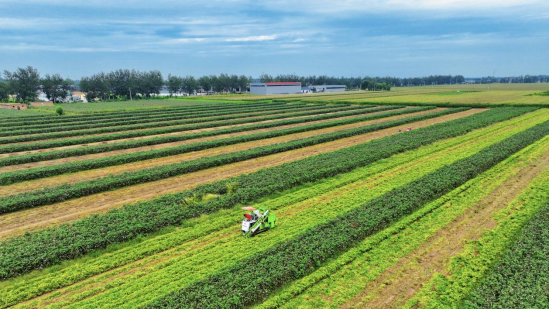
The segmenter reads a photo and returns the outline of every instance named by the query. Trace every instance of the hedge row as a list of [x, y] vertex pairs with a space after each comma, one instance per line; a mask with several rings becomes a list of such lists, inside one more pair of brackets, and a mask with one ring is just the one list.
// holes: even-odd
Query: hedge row
[[465, 308], [487, 308], [491, 307], [502, 308], [548, 308], [549, 298], [548, 288], [549, 284], [549, 247], [548, 243], [549, 237], [549, 215], [548, 200], [545, 205], [528, 223], [510, 248], [465, 302]]
[[[0, 147], [0, 153], [7, 153], [48, 148], [75, 145], [86, 143], [106, 141], [118, 139], [144, 136], [158, 134], [177, 132], [222, 126], [250, 123], [271, 120], [322, 114], [333, 113], [352, 110], [359, 114], [370, 107], [345, 107], [334, 107], [329, 109], [297, 112], [288, 114], [258, 117], [253, 117], [215, 122], [185, 125], [173, 126], [169, 123], [155, 124], [151, 127], [160, 127], [160, 128], [148, 130], [142, 130], [146, 125], [141, 126], [139, 125], [132, 125], [134, 131], [130, 131], [112, 134], [108, 134], [50, 141], [44, 141], [33, 143], [5, 145]], [[73, 135], [73, 132], [61, 132], [59, 133], [53, 133], [45, 134], [40, 138], [47, 139], [61, 138], [65, 134]], [[87, 134], [97, 134], [101, 129], [97, 129], [84, 132], [80, 132], [80, 135]], [[20, 139], [25, 139], [25, 136], [17, 136], [10, 143]], [[28, 137], [32, 139], [38, 135]]]
[[[380, 123], [352, 129], [344, 130], [292, 141], [208, 157], [166, 165], [153, 167], [109, 176], [97, 179], [83, 181], [72, 184], [64, 184], [59, 186], [32, 191], [0, 198], [0, 214], [54, 203], [133, 185], [160, 180], [206, 169], [274, 154], [306, 147], [318, 144], [376, 131], [387, 128], [457, 112], [461, 109], [449, 109], [443, 111]], [[49, 172], [48, 167], [35, 169], [37, 171], [27, 170], [14, 172], [11, 178], [1, 178], [4, 184], [42, 178], [55, 175], [64, 171], [55, 171]]]
[[[122, 125], [114, 127], [104, 127], [79, 131], [70, 131], [49, 133], [29, 135], [23, 135], [6, 138], [0, 138], [0, 144], [5, 144], [51, 139], [86, 135], [91, 134], [96, 134], [145, 129], [188, 124], [193, 123], [199, 123], [207, 121], [212, 121], [237, 118], [230, 115], [228, 116], [212, 117], [208, 119], [204, 118], [198, 119], [185, 119], [181, 120], [180, 117], [175, 117], [176, 120], [148, 123], [142, 123], [127, 125]], [[364, 107], [356, 105], [354, 106], [347, 106], [333, 107], [321, 110], [319, 113], [349, 110], [356, 110], [370, 107]], [[244, 116], [240, 115], [239, 120], [241, 117], [243, 121], [247, 120], [254, 121], [251, 119], [259, 119], [259, 117], [255, 117], [243, 118]], [[298, 112], [291, 114], [287, 114], [277, 116], [283, 118], [292, 116], [286, 116], [300, 113]], [[315, 109], [309, 113], [314, 113], [317, 109]], [[276, 116], [269, 116], [272, 117], [278, 117]], [[308, 113], [306, 111], [302, 113]]]
[[[395, 154], [420, 147], [440, 140], [465, 134], [473, 130], [515, 117], [534, 110], [530, 108], [504, 108], [489, 110], [473, 116], [466, 117], [401, 134], [391, 136], [332, 152], [314, 156], [247, 174], [199, 186], [195, 189], [175, 194], [168, 194], [152, 200], [126, 205], [103, 214], [91, 216], [72, 223], [44, 229], [0, 241], [0, 278], [8, 278], [39, 269], [81, 256], [96, 249], [104, 248], [110, 244], [123, 242], [141, 235], [158, 231], [167, 226], [180, 225], [184, 220], [231, 207], [241, 203], [248, 203], [273, 194], [310, 182], [344, 173]], [[186, 198], [203, 196], [208, 193], [221, 195], [216, 199], [190, 205], [185, 204]], [[227, 190], [229, 184], [236, 189], [230, 195]]]
[[[324, 105], [288, 105], [284, 106], [250, 107], [220, 111], [194, 112], [184, 111], [170, 111], [163, 113], [135, 117], [110, 120], [87, 121], [80, 123], [59, 124], [55, 125], [50, 124], [31, 126], [26, 126], [17, 130], [10, 128], [0, 131], [0, 137], [30, 134], [40, 134], [52, 132], [57, 132], [81, 130], [108, 127], [123, 126], [135, 124], [158, 122], [164, 122], [172, 120], [190, 120], [185, 123], [191, 123], [232, 119], [270, 114], [305, 110], [310, 110], [328, 108]], [[196, 118], [202, 118], [204, 119], [192, 120]], [[229, 116], [221, 117], [225, 115]]]
[[[194, 138], [239, 132], [243, 132], [252, 129], [256, 129], [273, 127], [276, 128], [282, 124], [297, 123], [305, 123], [321, 119], [328, 119], [333, 118], [333, 115], [324, 115], [316, 117], [285, 120], [278, 122], [263, 123], [255, 125], [231, 128], [213, 131], [209, 131], [183, 135], [169, 136], [163, 136], [150, 139], [137, 140], [133, 141], [62, 150], [7, 157], [0, 159], [0, 166], [4, 166], [56, 159], [87, 154], [96, 153], [165, 143], [188, 140]], [[321, 128], [354, 123], [372, 119], [382, 118], [396, 115], [417, 112], [424, 110], [432, 109], [434, 107], [406, 109], [401, 109], [396, 112], [392, 112], [374, 115], [368, 115], [371, 113], [387, 110], [398, 109], [395, 107], [381, 107], [366, 110], [367, 115], [346, 119], [304, 126], [297, 128], [287, 129], [284, 134], [296, 133]], [[191, 151], [205, 149], [204, 146], [196, 148], [199, 145], [207, 145], [203, 142], [189, 145], [166, 148], [144, 152], [135, 153], [131, 155], [124, 155], [130, 158], [139, 155], [145, 158], [152, 158], [182, 153], [187, 151], [183, 149], [190, 149], [196, 147]], [[232, 139], [221, 139], [214, 142], [206, 142], [212, 145], [228, 145], [235, 142], [239, 138], [243, 141], [249, 141], [243, 137], [236, 137]], [[277, 133], [284, 133], [281, 130], [264, 133], [260, 133], [264, 138], [278, 136]], [[129, 162], [138, 161], [136, 159], [120, 161], [125, 163]], [[116, 156], [110, 156], [109, 161]], [[216, 147], [218, 146], [210, 146], [206, 148]], [[258, 133], [256, 139], [260, 138]], [[142, 156], [147, 153], [146, 157]], [[96, 159], [101, 160], [108, 158]]]
[[[413, 212], [428, 202], [441, 196], [480, 174], [519, 150], [548, 134], [548, 122], [533, 127], [486, 148], [471, 156], [444, 167], [421, 178], [370, 201], [359, 207], [314, 228], [292, 239], [286, 240], [266, 250], [239, 262], [234, 265], [157, 300], [150, 304], [148, 308], [239, 308], [259, 302], [275, 290], [288, 283], [303, 277], [313, 272], [329, 259], [353, 247], [360, 241], [387, 227], [404, 216]], [[243, 269], [255, 276], [242, 276]]]

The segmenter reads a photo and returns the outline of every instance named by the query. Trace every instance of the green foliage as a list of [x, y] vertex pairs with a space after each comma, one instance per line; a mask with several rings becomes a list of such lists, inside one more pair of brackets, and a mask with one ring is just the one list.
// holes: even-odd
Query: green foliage
[[[513, 244], [474, 292], [470, 295], [465, 304], [465, 308], [486, 308], [490, 307], [505, 308], [543, 308], [548, 307], [549, 299], [548, 289], [549, 281], [549, 249], [548, 245], [549, 233], [549, 222], [548, 197], [546, 197], [546, 205], [529, 221]], [[548, 183], [546, 178], [543, 190], [548, 190]]]
[[290, 113], [294, 112], [327, 108], [323, 105], [309, 106], [302, 105], [292, 106], [281, 106], [237, 108], [224, 111], [193, 112], [187, 111], [166, 111], [163, 113], [156, 113], [130, 119], [126, 118], [112, 119], [100, 121], [87, 121], [79, 123], [72, 122], [68, 125], [65, 123], [42, 125], [44, 124], [26, 126], [24, 129], [21, 127], [15, 128], [11, 125], [12, 130], [4, 132], [0, 131], [0, 136], [12, 136], [30, 134], [37, 134], [50, 132], [79, 131], [71, 134], [79, 133], [86, 129], [101, 128], [114, 132], [120, 131], [120, 128], [128, 128], [129, 125], [139, 125], [149, 123], [145, 128], [163, 126], [165, 122], [178, 125], [198, 123], [212, 121], [218, 121], [236, 119], [256, 116]]
[[56, 114], [60, 116], [64, 114], [64, 112], [62, 108], [63, 107], [58, 106], [56, 109]]
[[10, 91], [8, 83], [0, 82], [0, 102], [7, 102], [9, 98]]
[[[290, 124], [348, 116], [371, 113], [369, 109], [354, 108], [350, 111], [345, 111], [351, 108], [337, 109], [336, 112], [332, 113], [326, 110], [320, 111], [313, 111], [271, 116], [258, 118], [249, 118], [241, 120], [224, 121], [212, 124], [198, 124], [179, 126], [149, 130], [143, 130], [96, 136], [31, 143], [0, 146], [0, 153], [8, 153], [29, 150], [52, 148], [94, 142], [120, 139], [169, 133], [193, 130], [199, 128], [208, 128], [232, 124], [239, 124], [252, 123], [267, 119], [283, 119], [298, 115], [306, 116], [313, 115], [313, 117], [286, 120], [267, 123], [267, 122], [245, 126], [241, 126], [228, 129], [216, 130], [209, 132], [203, 132], [190, 134], [186, 134], [180, 139], [177, 137], [171, 141], [180, 141], [195, 138], [235, 132], [241, 132], [254, 129], [274, 127], [284, 124]], [[157, 140], [148, 139], [146, 143], [141, 145], [155, 145]], [[125, 149], [129, 147], [124, 146], [117, 149]], [[99, 151], [102, 148], [93, 147]], [[395, 109], [398, 107], [392, 107], [388, 109]], [[337, 112], [339, 110], [343, 112]]]
[[40, 83], [40, 75], [38, 71], [34, 68], [31, 65], [26, 68], [18, 68], [15, 72], [4, 71], [4, 75], [7, 81], [9, 86], [10, 92], [16, 95], [18, 100], [27, 103], [36, 99], [37, 95], [36, 91], [39, 89]]
[[[503, 108], [489, 110], [475, 116], [467, 117], [388, 137], [336, 151], [315, 156], [221, 181], [210, 183], [182, 193], [166, 195], [153, 200], [126, 205], [121, 208], [80, 220], [75, 223], [53, 227], [31, 233], [28, 237], [15, 237], [2, 241], [0, 248], [0, 255], [8, 258], [0, 259], [0, 278], [8, 278], [77, 257], [96, 249], [103, 248], [110, 244], [129, 240], [140, 234], [155, 232], [167, 226], [182, 224], [183, 220], [229, 208], [241, 203], [245, 203], [310, 182], [348, 172], [356, 168], [407, 150], [411, 150], [447, 138], [458, 136], [479, 128], [515, 117], [534, 110], [530, 108]], [[185, 198], [193, 197], [196, 192], [216, 194], [221, 196], [216, 199], [190, 207], [179, 207]], [[227, 195], [227, 183], [238, 182], [238, 188], [233, 194]]]
[[543, 91], [545, 92], [540, 92], [529, 94], [529, 96], [549, 96], [549, 91]]
[[[425, 108], [407, 109], [391, 112], [346, 119], [308, 125], [292, 128], [266, 132], [200, 142], [165, 148], [110, 156], [96, 159], [84, 160], [55, 165], [51, 165], [41, 168], [32, 168], [25, 171], [15, 171], [10, 173], [6, 173], [0, 176], [0, 185], [5, 181], [13, 183], [16, 178], [20, 181], [33, 179], [33, 177], [43, 177], [109, 166], [124, 164], [148, 159], [157, 158], [197, 151], [217, 147], [281, 136], [324, 128], [370, 120], [383, 118], [391, 116], [416, 112], [432, 108]], [[37, 159], [53, 159], [63, 157], [68, 157], [68, 154], [98, 153], [102, 150], [112, 150], [121, 145], [112, 144], [96, 146], [100, 149], [90, 149], [87, 151], [81, 151], [87, 148], [73, 149], [48, 153], [41, 153], [10, 157], [4, 159], [0, 159], [0, 165], [18, 163], [33, 162]], [[159, 137], [156, 141], [161, 141], [169, 139], [174, 140], [186, 140], [190, 138], [190, 135], [189, 136]], [[138, 141], [126, 144], [151, 145], [146, 141]], [[374, 109], [371, 112], [387, 109], [383, 107]]]
[[[493, 166], [524, 147], [548, 134], [548, 121], [484, 149], [476, 154], [444, 167], [417, 180], [370, 201], [360, 207], [307, 231], [299, 236], [279, 243], [266, 250], [243, 260], [234, 265], [150, 303], [149, 308], [162, 308], [184, 306], [205, 308], [224, 307], [241, 307], [255, 303], [264, 298], [277, 288], [289, 282], [301, 278], [317, 269], [330, 258], [354, 246], [361, 240], [390, 225], [402, 217], [411, 213], [432, 199], [439, 197]], [[244, 269], [262, 280], [253, 280], [240, 272]], [[239, 297], [239, 303], [234, 303], [235, 296]]]
[[[38, 190], [0, 198], [0, 213], [11, 212], [31, 207], [35, 207], [63, 201], [136, 184], [154, 181], [232, 163], [239, 162], [268, 155], [292, 150], [362, 134], [413, 122], [436, 117], [457, 112], [463, 109], [452, 109], [385, 122], [357, 128], [339, 131], [278, 144], [259, 147], [246, 150], [172, 164], [113, 175], [102, 178]], [[52, 168], [47, 167], [5, 173], [0, 176], [0, 183], [8, 184], [25, 180], [42, 178], [72, 171], [70, 169], [56, 170], [54, 165]], [[81, 164], [76, 162], [71, 166], [73, 170], [89, 169], [94, 168], [95, 164], [86, 165], [84, 160]], [[218, 141], [206, 142], [206, 144], [215, 143]]]
[[[260, 118], [247, 118], [243, 115], [232, 115], [232, 114], [246, 109], [238, 109], [231, 112], [227, 112], [217, 113], [217, 115], [221, 114], [226, 116], [217, 116], [206, 119], [202, 118], [214, 114], [208, 113], [190, 115], [190, 119], [186, 119], [180, 115], [172, 116], [168, 115], [158, 118], [151, 118], [151, 123], [147, 120], [140, 120], [128, 121], [128, 123], [135, 123], [126, 125], [124, 121], [118, 121], [112, 126], [108, 126], [93, 124], [85, 124], [68, 128], [69, 131], [44, 128], [29, 130], [40, 134], [26, 135], [22, 136], [25, 130], [18, 130], [14, 133], [21, 136], [5, 137], [0, 139], [0, 144], [6, 144], [47, 139], [68, 137], [79, 136], [89, 134], [96, 134], [116, 132], [132, 130], [138, 130], [163, 127], [206, 122], [207, 121], [219, 121], [236, 119], [237, 123], [259, 121]], [[326, 113], [342, 110], [359, 109], [362, 107], [354, 106], [343, 106], [339, 107], [333, 107], [326, 111]], [[290, 117], [288, 113], [282, 115], [266, 116], [275, 119]], [[246, 111], [254, 111], [271, 110], [271, 108], [250, 108]], [[206, 127], [213, 127], [220, 124], [215, 123], [211, 123]], [[293, 109], [297, 107], [279, 107], [279, 109]], [[10, 136], [7, 132], [2, 134], [4, 136]], [[315, 107], [308, 108], [304, 110], [313, 110]], [[80, 130], [92, 127], [94, 129], [84, 130]], [[54, 133], [39, 133], [53, 131]], [[274, 114], [265, 112], [268, 115]], [[317, 105], [317, 109], [321, 108]], [[294, 112], [292, 115], [298, 114]]]

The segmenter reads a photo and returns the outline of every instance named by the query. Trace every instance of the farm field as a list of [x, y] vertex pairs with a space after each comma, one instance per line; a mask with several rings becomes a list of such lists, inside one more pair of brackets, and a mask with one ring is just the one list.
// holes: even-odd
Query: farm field
[[[190, 99], [78, 104], [67, 104], [68, 115], [54, 116], [48, 107], [33, 108], [20, 115], [0, 113], [0, 308], [242, 308], [452, 308], [461, 307], [484, 308], [496, 303], [501, 307], [548, 307], [549, 116], [547, 96], [527, 96], [549, 85], [527, 85], [491, 85], [493, 90], [483, 92], [479, 85], [400, 88], [384, 93], [356, 92], [302, 96], [259, 97], [240, 95]], [[248, 239], [241, 234], [242, 206], [268, 209], [277, 216], [275, 227]], [[457, 86], [469, 87], [457, 95]]]
[[[237, 100], [241, 102], [251, 100], [270, 100], [288, 102], [310, 102], [355, 103], [368, 104], [373, 103], [378, 104], [423, 105], [452, 106], [476, 106], [480, 107], [495, 106], [523, 106], [527, 105], [540, 106], [548, 106], [548, 96], [533, 95], [533, 94], [548, 91], [548, 83], [539, 83], [535, 84], [468, 84], [407, 87], [392, 87], [391, 91], [353, 91], [330, 93], [277, 95], [264, 96], [242, 95], [209, 96], [208, 100]], [[195, 98], [186, 98], [185, 101], [191, 101]]]

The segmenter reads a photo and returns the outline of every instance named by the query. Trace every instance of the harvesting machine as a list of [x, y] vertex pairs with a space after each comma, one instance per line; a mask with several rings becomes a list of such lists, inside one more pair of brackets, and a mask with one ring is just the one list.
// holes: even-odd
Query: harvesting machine
[[258, 209], [254, 209], [253, 207], [244, 207], [241, 209], [250, 211], [250, 213], [244, 214], [244, 218], [242, 222], [242, 232], [245, 237], [251, 237], [260, 233], [268, 230], [274, 227], [276, 218], [274, 214], [272, 214], [267, 210], [262, 208]]

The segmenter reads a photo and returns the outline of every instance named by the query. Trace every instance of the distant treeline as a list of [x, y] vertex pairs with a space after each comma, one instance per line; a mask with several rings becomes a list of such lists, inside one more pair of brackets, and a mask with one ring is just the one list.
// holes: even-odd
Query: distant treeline
[[[319, 85], [345, 85], [349, 89], [375, 89], [372, 85], [381, 84], [385, 84], [390, 87], [415, 86], [437, 84], [450, 84], [463, 83], [465, 79], [462, 75], [458, 75], [454, 76], [450, 75], [433, 75], [425, 77], [404, 78], [392, 77], [336, 77], [324, 75], [316, 76], [300, 76], [293, 74], [281, 74], [273, 77], [273, 76], [266, 74], [261, 74], [259, 80], [262, 82], [281, 82], [300, 81], [304, 86]], [[368, 86], [369, 82], [372, 86]]]
[[[166, 89], [170, 96], [181, 94], [193, 94], [199, 92], [229, 93], [246, 92], [249, 83], [255, 81], [250, 77], [225, 74], [204, 76], [197, 78], [190, 76], [182, 77], [168, 74], [166, 81], [159, 70], [145, 71], [128, 70], [121, 69], [106, 73], [102, 72], [83, 78], [77, 83], [69, 79], [64, 78], [57, 74], [41, 76], [35, 68], [30, 66], [26, 68], [18, 68], [15, 72], [4, 71], [4, 79], [0, 78], [0, 101], [8, 101], [11, 95], [15, 96], [15, 100], [21, 102], [30, 102], [37, 99], [39, 89], [44, 92], [47, 98], [55, 102], [62, 101], [72, 91], [78, 89], [86, 94], [87, 100], [120, 100], [140, 98], [148, 98], [160, 94], [162, 90]], [[300, 81], [303, 86], [322, 85], [344, 85], [349, 89], [377, 90], [384, 90], [388, 91], [393, 87], [453, 84], [460, 84], [465, 82], [488, 83], [525, 83], [548, 82], [548, 75], [509, 77], [502, 78], [488, 77], [467, 80], [461, 75], [434, 75], [423, 77], [406, 78], [388, 77], [336, 77], [324, 75], [314, 76], [300, 76], [293, 74], [271, 76], [263, 73], [258, 80], [262, 82], [288, 82]]]
[[473, 79], [474, 82], [483, 84], [494, 83], [540, 83], [538, 82], [545, 83], [549, 82], [549, 75], [523, 75], [525, 76], [507, 77], [491, 77], [491, 76]]

